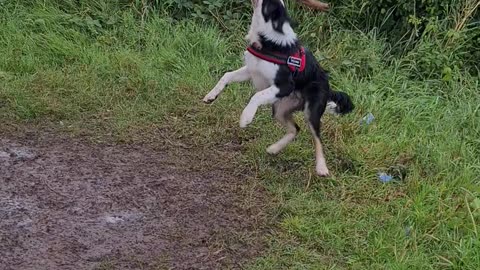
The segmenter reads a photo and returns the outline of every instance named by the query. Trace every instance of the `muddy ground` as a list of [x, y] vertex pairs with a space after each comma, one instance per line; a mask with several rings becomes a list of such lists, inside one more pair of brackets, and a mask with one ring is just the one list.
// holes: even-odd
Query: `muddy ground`
[[214, 269], [243, 268], [247, 263], [260, 254], [263, 244], [261, 237], [265, 219], [262, 210], [264, 194], [248, 182], [249, 176], [236, 171], [232, 164], [234, 152], [230, 149], [219, 150], [203, 153], [197, 149], [177, 149], [173, 151], [167, 147], [154, 147], [145, 145], [93, 143], [84, 139], [74, 138], [54, 132], [30, 131], [20, 134], [0, 135], [0, 269], [164, 269]]

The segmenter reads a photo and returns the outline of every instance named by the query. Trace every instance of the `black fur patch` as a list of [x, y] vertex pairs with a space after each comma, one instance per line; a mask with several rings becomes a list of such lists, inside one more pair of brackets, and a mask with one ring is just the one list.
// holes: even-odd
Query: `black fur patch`
[[274, 42], [273, 42], [266, 37], [260, 33], [259, 38], [262, 48], [269, 51], [276, 52], [283, 54], [291, 54], [297, 51], [300, 45], [298, 41], [291, 45], [286, 46], [284, 45], [280, 45]]

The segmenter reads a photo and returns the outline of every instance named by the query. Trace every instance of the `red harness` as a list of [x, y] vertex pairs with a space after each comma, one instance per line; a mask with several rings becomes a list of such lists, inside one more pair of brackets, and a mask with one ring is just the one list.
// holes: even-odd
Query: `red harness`
[[304, 71], [306, 62], [306, 59], [304, 47], [300, 47], [298, 51], [291, 55], [283, 54], [261, 49], [257, 49], [252, 45], [247, 47], [247, 51], [253, 55], [263, 60], [280, 65], [287, 65], [291, 72], [297, 74]]

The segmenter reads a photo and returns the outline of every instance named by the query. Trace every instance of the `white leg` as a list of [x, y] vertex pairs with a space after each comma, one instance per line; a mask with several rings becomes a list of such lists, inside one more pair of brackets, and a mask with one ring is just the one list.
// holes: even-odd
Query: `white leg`
[[244, 128], [253, 121], [253, 119], [259, 106], [267, 104], [272, 104], [279, 99], [275, 96], [280, 92], [279, 88], [273, 85], [268, 88], [264, 90], [257, 92], [250, 100], [250, 101], [243, 111], [240, 120], [240, 128]]
[[248, 71], [246, 66], [234, 71], [225, 73], [212, 90], [204, 97], [203, 102], [208, 103], [213, 102], [229, 83], [234, 82], [242, 82], [247, 80], [251, 77]]

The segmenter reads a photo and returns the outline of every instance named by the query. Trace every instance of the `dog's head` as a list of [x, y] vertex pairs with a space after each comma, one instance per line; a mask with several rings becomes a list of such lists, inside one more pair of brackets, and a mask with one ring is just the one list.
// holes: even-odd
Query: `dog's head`
[[263, 18], [263, 22], [260, 23], [271, 24], [273, 30], [283, 34], [283, 26], [285, 22], [290, 22], [290, 18], [288, 16], [283, 0], [251, 0], [254, 8], [254, 18], [258, 19]]
[[260, 44], [260, 37], [270, 41], [278, 45], [283, 45], [285, 46], [294, 44], [298, 41], [290, 23], [291, 21], [289, 17], [283, 0], [251, 0], [254, 8], [254, 11], [249, 32], [246, 38], [252, 44]]

